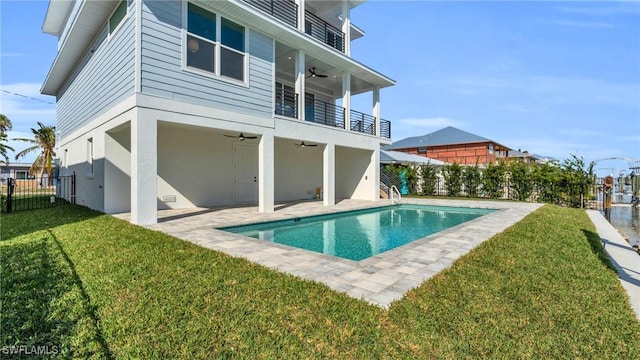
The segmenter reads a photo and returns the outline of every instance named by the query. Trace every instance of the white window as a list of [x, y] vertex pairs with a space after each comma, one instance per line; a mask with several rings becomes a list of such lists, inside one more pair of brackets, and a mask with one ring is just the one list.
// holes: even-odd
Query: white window
[[425, 154], [427, 153], [427, 148], [425, 147], [419, 147], [418, 149], [418, 153]]
[[29, 179], [28, 171], [16, 170], [15, 173], [15, 178], [19, 180], [22, 180]]
[[127, 15], [127, 0], [121, 0], [113, 13], [109, 19], [109, 34], [111, 35], [119, 26]]
[[489, 144], [488, 147], [488, 152], [489, 154], [493, 154], [494, 152], [494, 146], [493, 144]]
[[93, 138], [89, 138], [87, 141], [87, 176], [91, 177], [94, 173], [93, 160], [94, 160], [93, 147]]
[[244, 27], [218, 15], [188, 2], [187, 7], [187, 22], [185, 44], [185, 61], [187, 68], [197, 69], [203, 71], [244, 82], [246, 70], [246, 32]]

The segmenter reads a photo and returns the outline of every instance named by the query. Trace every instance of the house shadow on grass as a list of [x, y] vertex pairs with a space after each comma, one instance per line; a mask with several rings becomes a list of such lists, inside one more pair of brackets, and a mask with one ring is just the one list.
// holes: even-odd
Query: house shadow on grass
[[582, 229], [583, 234], [584, 234], [588, 241], [592, 251], [605, 266], [610, 269], [617, 273], [617, 269], [615, 267], [612, 263], [608, 255], [605, 250], [604, 245], [601, 238], [599, 234], [586, 229]]
[[3, 349], [24, 349], [18, 353], [17, 357], [31, 358], [36, 357], [87, 358], [92, 357], [113, 358], [109, 348], [101, 333], [95, 307], [86, 292], [73, 264], [52, 232], [49, 231], [31, 241], [5, 245], [0, 252], [0, 263], [2, 267], [0, 302], [2, 306], [0, 345]]
[[2, 214], [0, 220], [0, 242], [8, 241], [20, 236], [52, 228], [63, 225], [82, 221], [105, 214], [80, 205], [64, 204], [59, 206], [43, 209], [29, 210], [12, 212], [11, 214]]

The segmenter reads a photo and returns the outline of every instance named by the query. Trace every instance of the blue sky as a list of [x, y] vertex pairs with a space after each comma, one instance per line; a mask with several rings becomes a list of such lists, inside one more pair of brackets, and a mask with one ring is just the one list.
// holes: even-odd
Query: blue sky
[[[563, 160], [574, 153], [588, 161], [613, 157], [640, 157], [640, 2], [582, 2], [498, 1], [488, 2], [444, 1], [373, 1], [358, 6], [352, 13], [353, 23], [366, 31], [366, 36], [351, 43], [353, 57], [397, 81], [396, 86], [381, 91], [382, 117], [392, 121], [392, 139], [399, 140], [408, 136], [423, 135], [450, 125], [493, 140], [506, 146]], [[39, 90], [55, 56], [57, 39], [40, 31], [48, 1], [10, 1], [2, 0], [0, 5], [1, 35], [0, 85], [3, 90], [54, 103], [53, 97], [39, 95]], [[13, 137], [30, 136], [30, 129], [38, 121], [55, 124], [55, 105], [0, 92], [1, 111], [14, 122]], [[626, 168], [627, 162], [607, 161], [597, 164], [603, 173]], [[370, 97], [354, 99], [354, 108], [370, 109]]]

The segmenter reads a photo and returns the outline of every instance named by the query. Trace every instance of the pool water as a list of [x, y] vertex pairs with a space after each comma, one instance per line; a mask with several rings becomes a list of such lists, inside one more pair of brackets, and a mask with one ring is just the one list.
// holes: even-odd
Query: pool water
[[255, 238], [357, 261], [365, 259], [479, 217], [494, 211], [493, 209], [464, 208], [404, 204], [328, 215], [313, 216], [279, 221], [239, 226], [220, 228], [222, 230]]

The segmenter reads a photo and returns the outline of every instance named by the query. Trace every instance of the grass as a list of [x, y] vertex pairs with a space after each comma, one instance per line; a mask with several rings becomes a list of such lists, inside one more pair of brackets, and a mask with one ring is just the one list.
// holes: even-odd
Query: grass
[[583, 211], [546, 205], [509, 229], [482, 244], [451, 267], [384, 310], [332, 290], [322, 284], [306, 281], [210, 250], [76, 206], [68, 206], [2, 215], [0, 248], [2, 317], [0, 321], [0, 345], [56, 346], [56, 357], [108, 358], [388, 358], [640, 358], [640, 325], [634, 316], [624, 292], [601, 247], [595, 229]]

